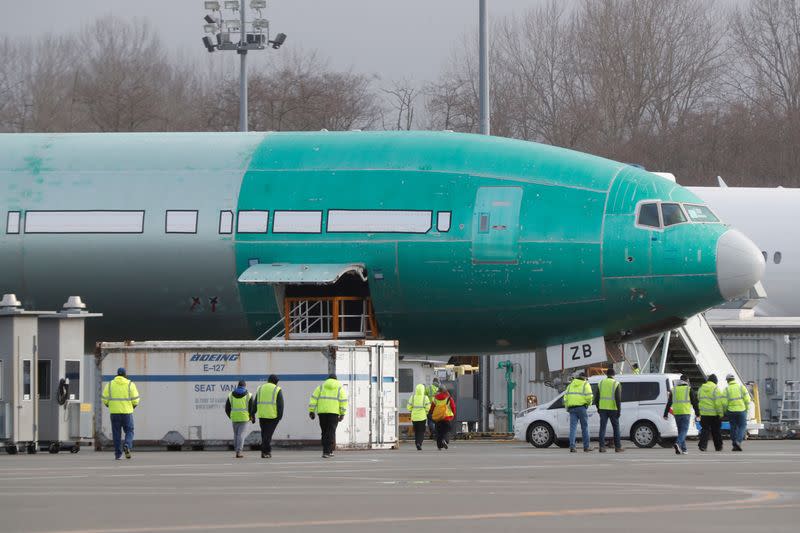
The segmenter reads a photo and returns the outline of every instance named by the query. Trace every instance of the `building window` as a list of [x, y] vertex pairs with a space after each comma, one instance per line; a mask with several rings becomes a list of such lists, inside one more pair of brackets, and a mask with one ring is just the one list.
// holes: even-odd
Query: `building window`
[[238, 233], [249, 234], [267, 234], [268, 226], [269, 211], [255, 210], [238, 211], [237, 231]]
[[198, 211], [194, 210], [167, 210], [165, 220], [165, 233], [197, 234], [197, 229]]
[[23, 400], [31, 400], [31, 360], [23, 360]]
[[401, 368], [399, 371], [399, 393], [410, 393], [414, 392], [415, 388], [413, 378], [413, 369], [405, 369]]
[[20, 234], [20, 212], [16, 211], [12, 211], [7, 213], [7, 234]]
[[51, 400], [51, 360], [38, 360], [38, 366], [37, 378], [38, 388], [38, 396], [40, 400]]
[[773, 258], [773, 262], [776, 264], [780, 264], [782, 260], [782, 253], [779, 251], [778, 251], [774, 253]]
[[219, 228], [219, 234], [231, 234], [233, 230], [233, 211], [220, 211]]

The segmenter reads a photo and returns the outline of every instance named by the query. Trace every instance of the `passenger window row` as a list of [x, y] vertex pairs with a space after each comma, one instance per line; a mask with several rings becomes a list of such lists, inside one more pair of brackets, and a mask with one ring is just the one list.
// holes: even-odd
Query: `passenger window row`
[[[145, 210], [100, 210], [32, 211], [11, 211], [7, 213], [6, 234], [144, 234]], [[382, 233], [425, 234], [432, 230], [433, 210], [364, 210], [332, 209], [327, 212], [326, 233]], [[275, 210], [272, 215], [272, 234], [320, 234], [323, 230], [323, 210]], [[231, 234], [235, 231], [240, 234], [265, 234], [269, 232], [270, 210], [224, 210], [219, 212], [218, 234]], [[164, 233], [197, 234], [199, 210], [166, 210], [164, 221]], [[438, 211], [436, 218], [436, 231], [442, 233], [450, 232], [452, 211]]]

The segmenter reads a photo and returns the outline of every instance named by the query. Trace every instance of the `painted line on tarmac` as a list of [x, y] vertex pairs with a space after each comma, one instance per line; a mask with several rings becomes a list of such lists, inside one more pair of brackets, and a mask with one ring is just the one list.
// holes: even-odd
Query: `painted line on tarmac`
[[547, 517], [561, 517], [616, 514], [636, 514], [662, 512], [723, 510], [736, 510], [761, 506], [780, 499], [781, 494], [770, 491], [758, 491], [742, 489], [720, 489], [725, 491], [749, 494], [748, 498], [697, 503], [675, 504], [634, 507], [607, 507], [545, 511], [506, 512], [459, 515], [409, 516], [367, 518], [271, 522], [206, 524], [202, 523], [187, 525], [163, 526], [148, 526], [123, 528], [66, 530], [48, 530], [42, 533], [127, 533], [242, 530], [271, 529], [293, 527], [367, 525], [453, 521], [513, 519]]
[[88, 478], [90, 475], [66, 475], [62, 476], [45, 476], [11, 477], [3, 477], [1, 481], [10, 481], [33, 480], [42, 480], [65, 479], [84, 478]]

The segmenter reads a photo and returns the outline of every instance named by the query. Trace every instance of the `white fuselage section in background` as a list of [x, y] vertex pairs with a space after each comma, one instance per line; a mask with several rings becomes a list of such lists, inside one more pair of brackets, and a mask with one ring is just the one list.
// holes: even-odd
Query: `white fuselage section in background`
[[800, 316], [800, 234], [800, 189], [777, 188], [715, 187], [687, 187], [704, 200], [724, 222], [741, 231], [754, 241], [764, 254], [766, 262], [766, 268], [762, 281], [768, 299], [759, 303], [755, 310], [758, 316]]

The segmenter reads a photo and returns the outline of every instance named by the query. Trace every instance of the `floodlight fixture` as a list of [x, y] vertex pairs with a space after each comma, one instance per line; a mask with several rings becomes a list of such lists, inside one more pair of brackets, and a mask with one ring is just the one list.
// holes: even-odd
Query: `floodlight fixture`
[[214, 44], [209, 36], [202, 37], [202, 41], [208, 52], [213, 52], [215, 51], [215, 47], [216, 45]]
[[285, 33], [278, 33], [274, 40], [268, 42], [271, 44], [273, 49], [277, 49], [284, 44], [285, 41], [287, 37]]
[[205, 21], [210, 24], [214, 24], [218, 21], [215, 18], [210, 15], [206, 14], [204, 18]]
[[225, 9], [230, 10], [237, 11], [239, 8], [239, 0], [225, 0], [224, 5]]
[[217, 25], [215, 24], [206, 24], [205, 23], [204, 28], [205, 33], [215, 33], [217, 29]]
[[204, 2], [204, 6], [206, 10], [215, 11], [219, 11], [220, 7], [220, 5], [219, 1], [215, 0], [211, 1], [206, 1]]
[[256, 10], [265, 9], [266, 7], [266, 0], [251, 0], [250, 5], [251, 9], [258, 9]]
[[252, 25], [254, 30], [264, 29], [265, 28], [269, 28], [269, 22], [267, 19], [261, 18], [257, 18], [252, 21]]
[[241, 27], [241, 22], [237, 19], [230, 19], [224, 21], [224, 25], [229, 32], [239, 32]]

